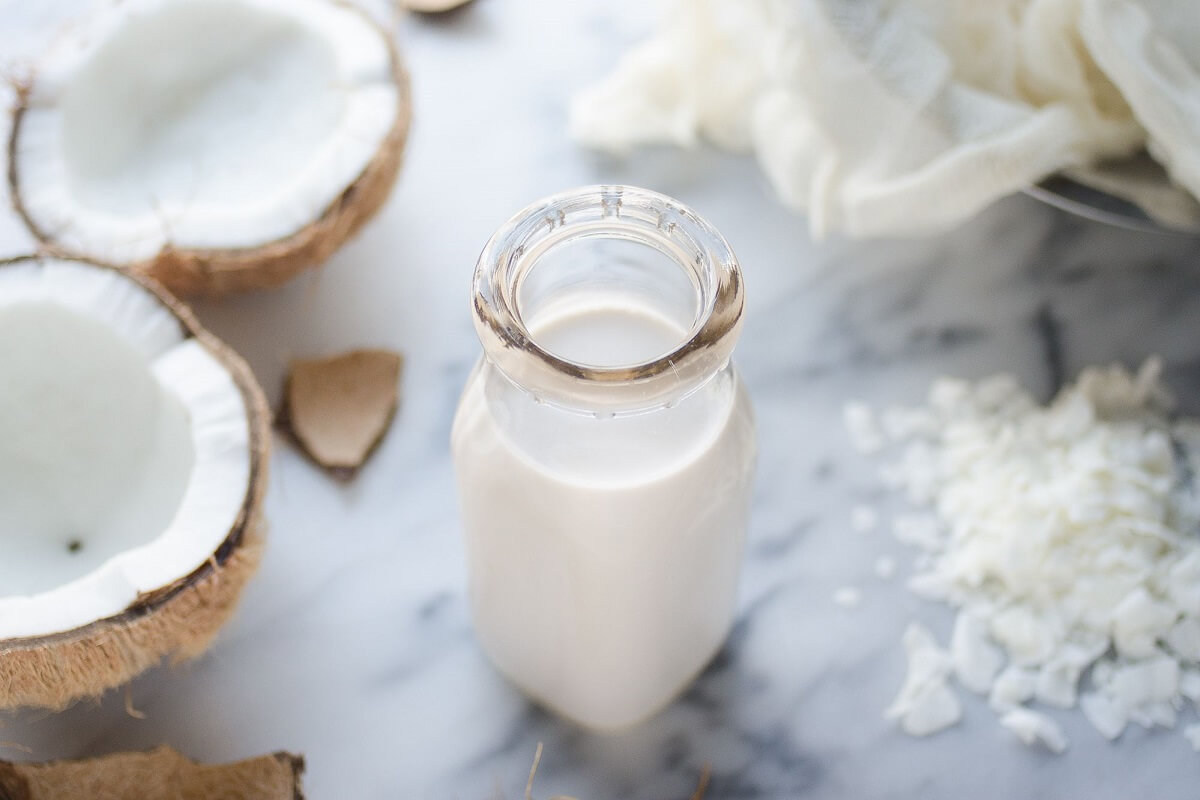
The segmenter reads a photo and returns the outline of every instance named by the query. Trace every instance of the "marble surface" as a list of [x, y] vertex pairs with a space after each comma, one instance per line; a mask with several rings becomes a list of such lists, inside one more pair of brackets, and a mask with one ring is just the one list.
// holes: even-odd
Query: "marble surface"
[[[911, 556], [885, 533], [853, 533], [850, 512], [860, 502], [887, 507], [873, 463], [853, 453], [839, 421], [848, 398], [881, 404], [917, 401], [933, 377], [1011, 371], [1044, 396], [1084, 365], [1162, 354], [1183, 408], [1200, 414], [1200, 241], [1121, 232], [1074, 219], [1022, 197], [1005, 200], [953, 233], [921, 241], [812, 243], [802, 220], [781, 208], [750, 161], [707, 151], [656, 150], [619, 161], [581, 152], [563, 134], [569, 92], [600, 75], [652, 22], [648, 3], [482, 1], [442, 19], [406, 19], [395, 26], [414, 73], [416, 122], [399, 188], [383, 214], [327, 266], [280, 290], [200, 305], [201, 318], [247, 357], [274, 398], [288, 358], [375, 344], [407, 353], [403, 406], [389, 437], [360, 477], [348, 486], [333, 482], [277, 439], [268, 498], [272, 540], [261, 572], [211, 652], [194, 663], [153, 670], [130, 687], [57, 715], [24, 713], [0, 717], [0, 758], [79, 756], [170, 743], [197, 759], [230, 760], [284, 747], [307, 755], [310, 798], [520, 798], [537, 742], [546, 743], [535, 796], [563, 793], [593, 799], [688, 797], [704, 764], [712, 765], [711, 798], [921, 798], [1196, 798], [1200, 759], [1178, 733], [1130, 729], [1116, 745], [1105, 742], [1076, 712], [1054, 712], [1073, 742], [1061, 758], [1021, 746], [974, 697], [958, 727], [923, 741], [906, 738], [880, 715], [903, 679], [901, 630], [913, 618], [945, 637], [951, 614], [906, 592], [901, 577], [880, 581], [871, 568], [877, 555]], [[456, 398], [478, 350], [468, 314], [468, 282], [476, 254], [494, 227], [526, 202], [568, 186], [599, 181], [635, 183], [676, 195], [715, 222], [741, 256], [748, 289], [748, 322], [736, 357], [758, 410], [761, 458], [737, 624], [725, 650], [678, 702], [646, 724], [621, 735], [587, 734], [534, 708], [490, 669], [473, 640], [464, 597], [464, 559], [446, 442]], [[0, 53], [10, 60], [35, 47], [55, 20], [70, 17], [69, 3], [0, 0]], [[845, 584], [861, 588], [864, 604], [854, 612], [835, 605], [831, 595]], [[10, 253], [23, 247], [20, 231], [3, 220], [0, 243]], [[22, 13], [42, 27], [21, 32], [12, 20]], [[126, 714], [126, 699], [146, 718]]]

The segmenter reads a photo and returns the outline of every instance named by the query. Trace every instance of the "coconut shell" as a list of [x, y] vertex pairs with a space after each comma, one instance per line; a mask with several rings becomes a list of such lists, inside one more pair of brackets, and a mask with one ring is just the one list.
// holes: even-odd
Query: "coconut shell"
[[399, 353], [376, 349], [355, 351], [327, 358], [294, 361], [290, 367], [281, 422], [314, 462], [341, 477], [352, 477], [380, 443], [396, 411], [398, 396], [398, 382], [404, 359]]
[[189, 760], [165, 745], [149, 752], [120, 753], [98, 758], [74, 761], [59, 761], [37, 764], [0, 761], [0, 800], [303, 800], [301, 777], [304, 770], [304, 758], [283, 752], [226, 765], [203, 765]]
[[[262, 511], [267, 480], [270, 440], [270, 413], [262, 391], [245, 361], [201, 326], [189, 309], [159, 286], [143, 277], [127, 276], [151, 292], [172, 311], [188, 334], [201, 342], [226, 367], [244, 399], [249, 425], [251, 453], [249, 479], [245, 498], [235, 523], [207, 562], [169, 585], [142, 595], [119, 615], [95, 621], [77, 629], [34, 637], [0, 640], [0, 708], [33, 707], [59, 710], [84, 697], [94, 697], [123, 684], [167, 657], [176, 662], [196, 657], [208, 647], [220, 627], [231, 617], [243, 587], [258, 567], [264, 538]], [[0, 269], [25, 259], [0, 262]]]
[[[399, 92], [396, 120], [373, 158], [317, 219], [285, 238], [246, 248], [216, 249], [194, 249], [165, 246], [151, 259], [112, 266], [153, 279], [180, 297], [214, 296], [281, 285], [304, 270], [321, 265], [363, 226], [384, 205], [398, 177], [411, 120], [411, 86], [406, 68], [388, 33], [364, 12], [365, 16], [386, 40], [391, 57], [393, 76]], [[47, 255], [92, 260], [87, 253], [74, 252], [57, 242], [53, 231], [43, 230], [30, 218], [22, 203], [16, 148], [29, 91], [19, 88], [8, 145], [9, 166], [8, 183], [14, 208]]]
[[435, 14], [444, 13], [468, 4], [472, 0], [399, 0], [399, 4], [404, 8], [414, 12], [426, 14]]

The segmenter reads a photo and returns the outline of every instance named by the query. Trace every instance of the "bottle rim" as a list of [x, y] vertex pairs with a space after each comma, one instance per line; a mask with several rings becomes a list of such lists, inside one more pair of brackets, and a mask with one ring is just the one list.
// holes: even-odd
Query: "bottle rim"
[[[725, 238], [709, 223], [681, 202], [654, 191], [621, 185], [594, 185], [568, 190], [532, 203], [499, 228], [484, 247], [475, 269], [472, 302], [475, 326], [488, 359], [512, 382], [544, 400], [572, 407], [616, 412], [638, 410], [672, 402], [698, 388], [727, 364], [741, 327], [744, 308], [744, 290], [740, 266]], [[638, 363], [610, 366], [589, 365], [567, 359], [544, 348], [530, 332], [522, 316], [518, 298], [523, 279], [544, 254], [568, 241], [593, 237], [623, 239], [652, 247], [672, 259], [692, 279], [700, 294], [694, 323], [679, 345], [663, 355]]]

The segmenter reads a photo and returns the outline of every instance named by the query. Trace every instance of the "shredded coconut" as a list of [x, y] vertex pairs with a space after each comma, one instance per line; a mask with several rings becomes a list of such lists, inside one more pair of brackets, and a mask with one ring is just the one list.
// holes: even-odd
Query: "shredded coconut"
[[1054, 721], [1025, 707], [1030, 701], [1067, 710], [1077, 706], [1102, 735], [1115, 740], [1130, 722], [1149, 727], [1175, 727], [1177, 710], [1200, 692], [1200, 495], [1192, 480], [1200, 470], [1200, 424], [1172, 419], [1159, 361], [1152, 359], [1134, 374], [1120, 367], [1089, 369], [1044, 407], [1009, 376], [998, 376], [975, 383], [945, 378], [933, 383], [925, 408], [878, 414], [859, 406], [845, 417], [861, 430], [877, 432], [900, 456], [885, 468], [885, 479], [905, 492], [917, 511], [893, 520], [896, 538], [920, 549], [918, 572], [908, 581], [910, 590], [959, 609], [948, 652], [941, 650], [928, 632], [906, 634], [911, 676], [887, 715], [900, 719], [904, 729], [929, 727], [908, 720], [916, 705], [915, 672], [925, 701], [943, 721], [961, 712], [941, 695], [951, 674], [967, 690], [986, 695], [1004, 725], [1028, 743], [1039, 741], [1056, 753], [1068, 747], [1066, 737]]
[[1179, 688], [1182, 696], [1194, 701], [1200, 701], [1200, 671], [1193, 669], [1186, 669], [1181, 673]]
[[1024, 708], [1013, 708], [1003, 714], [1000, 721], [1003, 726], [1014, 732], [1021, 741], [1027, 745], [1039, 742], [1058, 755], [1068, 748], [1068, 740], [1058, 723], [1044, 714]]
[[989, 695], [989, 704], [992, 709], [998, 712], [1005, 712], [1030, 700], [1034, 697], [1037, 683], [1037, 673], [1031, 670], [1010, 666], [1002, 671], [992, 684]]
[[1004, 656], [1001, 650], [989, 640], [986, 621], [982, 618], [963, 611], [957, 616], [950, 644], [950, 655], [955, 674], [960, 684], [972, 692], [983, 694], [989, 693], [994, 680], [1004, 664]]
[[1200, 752], [1200, 724], [1195, 724], [1184, 727], [1183, 734], [1195, 751]]
[[952, 668], [949, 654], [938, 646], [932, 633], [918, 623], [911, 623], [904, 633], [903, 642], [907, 656], [907, 670], [904, 683], [898, 695], [885, 713], [885, 719], [899, 719], [902, 730], [913, 736], [929, 735], [957, 723], [961, 717], [962, 709], [960, 700], [946, 682]]

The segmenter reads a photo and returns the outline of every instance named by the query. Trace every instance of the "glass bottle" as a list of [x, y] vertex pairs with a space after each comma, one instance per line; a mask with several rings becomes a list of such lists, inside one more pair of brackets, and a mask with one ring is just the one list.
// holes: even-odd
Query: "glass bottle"
[[589, 728], [616, 729], [638, 722], [673, 699], [716, 653], [732, 625], [756, 451], [752, 408], [729, 358], [741, 329], [744, 302], [741, 270], [728, 245], [716, 230], [684, 205], [661, 194], [626, 186], [595, 186], [566, 192], [531, 205], [499, 229], [484, 249], [475, 272], [472, 311], [484, 352], [463, 393], [451, 437], [467, 550], [472, 615], [479, 641], [497, 668], [536, 700]]

